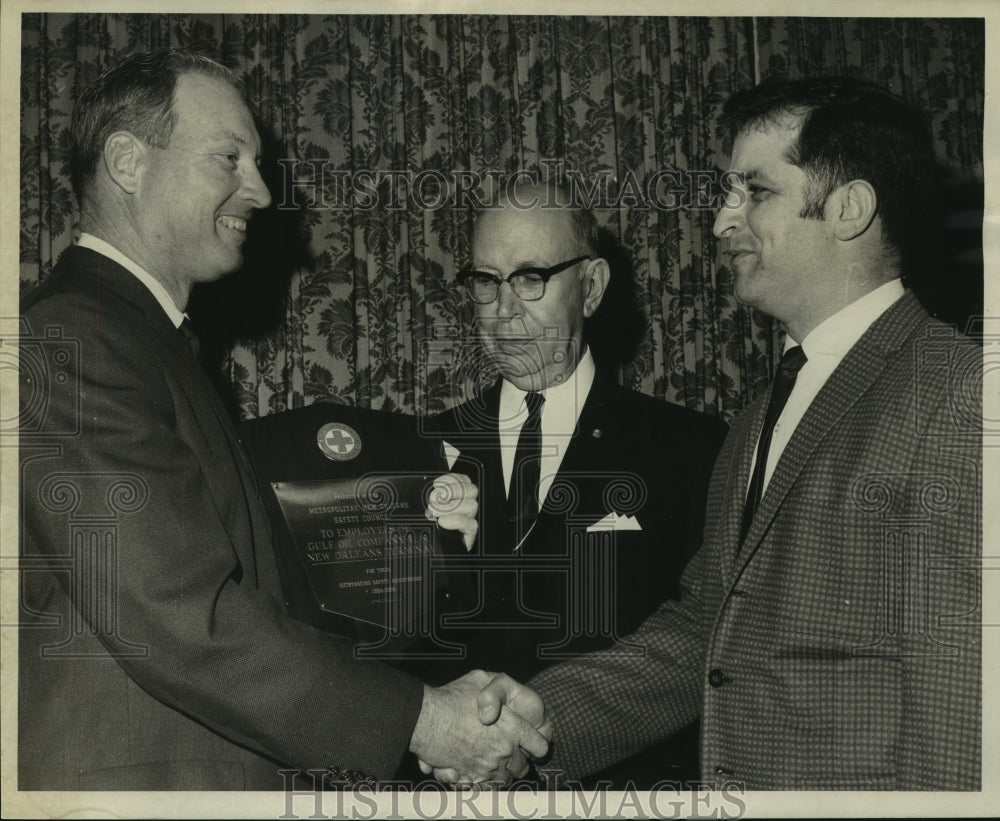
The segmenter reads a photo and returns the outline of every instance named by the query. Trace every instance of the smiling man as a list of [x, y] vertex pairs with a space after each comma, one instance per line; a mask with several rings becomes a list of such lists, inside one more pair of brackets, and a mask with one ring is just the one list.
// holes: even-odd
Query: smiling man
[[[545, 700], [557, 728], [551, 765], [574, 777], [590, 773], [665, 736], [700, 714], [702, 780], [754, 789], [975, 790], [981, 786], [981, 350], [954, 330], [931, 318], [901, 283], [901, 257], [935, 155], [923, 116], [883, 88], [846, 77], [769, 82], [731, 97], [723, 112], [734, 141], [731, 166], [744, 180], [717, 215], [714, 229], [733, 268], [737, 298], [780, 320], [787, 332], [784, 355], [772, 387], [737, 419], [717, 460], [709, 492], [704, 544], [685, 571], [680, 600], [668, 602], [627, 639], [648, 648], [643, 659], [599, 653], [547, 669], [529, 682]], [[484, 709], [505, 699], [499, 682], [482, 694]]]
[[171, 107], [125, 130], [119, 121], [102, 117], [106, 109], [85, 98], [77, 107], [78, 161], [82, 189], [79, 245], [108, 255], [108, 246], [117, 251], [110, 258], [131, 260], [127, 268], [139, 268], [163, 288], [170, 300], [162, 301], [172, 316], [187, 305], [192, 287], [198, 283], [216, 280], [237, 270], [243, 262], [242, 248], [253, 211], [268, 207], [272, 200], [256, 166], [260, 159], [260, 141], [250, 112], [226, 74], [203, 69], [204, 73], [190, 71], [178, 74]]
[[[352, 644], [292, 620], [285, 610], [269, 525], [257, 483], [232, 423], [192, 352], [184, 312], [193, 285], [221, 278], [240, 267], [249, 218], [271, 201], [257, 168], [261, 142], [233, 74], [207, 58], [166, 50], [128, 57], [83, 92], [74, 111], [74, 183], [81, 201], [81, 237], [40, 286], [24, 295], [21, 306], [26, 333], [21, 362], [21, 619], [19, 636], [18, 785], [21, 790], [278, 790], [292, 786], [282, 770], [312, 770], [331, 781], [351, 784], [391, 777], [409, 749], [431, 766], [453, 761], [463, 780], [506, 779], [527, 769], [523, 750], [540, 756], [547, 747], [541, 703], [526, 687], [520, 690], [528, 722], [509, 711], [489, 728], [479, 724], [475, 696], [490, 677], [480, 671], [436, 689], [389, 667], [355, 660]], [[463, 501], [437, 521], [474, 537], [475, 494], [464, 479], [443, 479]]]
[[[708, 478], [727, 426], [719, 419], [628, 390], [618, 385], [616, 369], [597, 367], [588, 336], [588, 323], [600, 310], [611, 277], [626, 274], [611, 270], [600, 245], [596, 219], [590, 211], [569, 205], [565, 190], [522, 185], [499, 207], [478, 213], [472, 245], [473, 266], [458, 275], [474, 305], [476, 327], [488, 361], [501, 376], [488, 390], [437, 418], [437, 426], [458, 471], [469, 476], [480, 489], [479, 570], [476, 599], [468, 606], [473, 613], [453, 616], [445, 636], [468, 650], [463, 663], [436, 671], [439, 679], [471, 667], [501, 670], [520, 680], [566, 657], [616, 645], [666, 598], [677, 593], [682, 568], [700, 543]], [[629, 781], [642, 788], [666, 777], [681, 779], [695, 776], [694, 727], [685, 736], [671, 740], [605, 777], [622, 787]], [[629, 645], [624, 653], [642, 652], [641, 647]]]

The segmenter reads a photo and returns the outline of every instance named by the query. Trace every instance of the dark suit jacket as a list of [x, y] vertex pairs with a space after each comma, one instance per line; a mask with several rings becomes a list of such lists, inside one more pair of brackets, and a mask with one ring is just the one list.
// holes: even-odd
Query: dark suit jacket
[[[667, 597], [677, 594], [682, 568], [700, 544], [708, 479], [727, 427], [721, 420], [621, 388], [598, 374], [533, 530], [516, 555], [511, 553], [515, 540], [509, 521], [501, 463], [498, 425], [500, 382], [484, 394], [435, 418], [435, 430], [461, 454], [453, 469], [468, 474], [480, 489], [480, 525], [478, 550], [480, 588], [467, 614], [454, 616], [466, 625], [445, 631], [446, 637], [469, 647], [464, 665], [506, 672], [521, 681], [558, 660], [619, 643], [623, 652], [637, 651], [617, 641], [630, 633]], [[592, 533], [587, 529], [611, 513], [634, 516], [641, 530]], [[659, 765], [634, 763], [623, 772], [639, 782]], [[459, 670], [451, 667], [429, 674], [438, 678], [453, 677]], [[679, 751], [656, 756], [661, 763]]]
[[685, 571], [681, 601], [666, 603], [629, 638], [648, 648], [646, 659], [614, 659], [600, 653], [548, 669], [532, 681], [551, 711], [557, 728], [552, 765], [575, 776], [594, 771], [675, 730], [701, 713], [702, 776], [708, 782], [738, 781], [753, 789], [978, 789], [980, 781], [981, 350], [926, 314], [909, 292], [874, 323], [844, 359], [808, 409], [780, 458], [742, 550], [738, 552], [740, 521], [753, 451], [769, 397], [763, 395], [737, 420], [716, 463], [709, 495], [705, 544]]
[[71, 248], [47, 281], [23, 299], [21, 468], [22, 582], [19, 683], [19, 788], [24, 789], [282, 789], [278, 767], [350, 769], [390, 777], [404, 754], [421, 704], [422, 685], [396, 670], [352, 660], [349, 645], [290, 619], [283, 605], [267, 520], [254, 478], [231, 422], [184, 339], [145, 287], [117, 264], [87, 249]]

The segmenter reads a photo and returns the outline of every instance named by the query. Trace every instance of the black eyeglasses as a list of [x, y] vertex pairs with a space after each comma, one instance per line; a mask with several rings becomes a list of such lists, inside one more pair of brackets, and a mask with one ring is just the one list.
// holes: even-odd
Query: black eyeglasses
[[520, 300], [535, 301], [544, 297], [546, 283], [553, 276], [583, 261], [592, 259], [589, 255], [584, 255], [547, 268], [527, 267], [516, 270], [506, 277], [500, 277], [487, 272], [468, 268], [458, 273], [457, 281], [466, 287], [473, 301], [479, 304], [490, 304], [498, 298], [500, 285], [506, 281]]

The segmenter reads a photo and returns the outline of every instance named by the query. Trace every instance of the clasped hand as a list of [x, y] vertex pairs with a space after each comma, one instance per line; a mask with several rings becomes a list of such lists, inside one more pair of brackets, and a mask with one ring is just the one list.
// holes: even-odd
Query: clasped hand
[[529, 759], [538, 760], [547, 755], [551, 729], [541, 700], [534, 691], [503, 674], [492, 674], [476, 670], [441, 687], [425, 687], [423, 705], [411, 742], [411, 751], [417, 755], [421, 770], [443, 783], [460, 786], [482, 783], [501, 786], [528, 773]]
[[461, 531], [466, 550], [470, 550], [474, 543], [478, 528], [476, 516], [478, 511], [478, 488], [466, 475], [454, 473], [449, 473], [435, 477], [425, 513], [428, 519], [434, 520], [444, 529]]
[[[411, 740], [411, 751], [416, 754], [422, 771], [449, 785], [469, 785], [477, 783], [504, 784], [527, 773], [530, 759], [541, 759], [547, 754], [551, 728], [545, 716], [544, 706], [535, 692], [505, 675], [495, 675], [476, 670], [441, 687], [425, 687], [422, 709]], [[461, 531], [466, 549], [472, 549], [477, 532], [478, 489], [465, 475], [450, 473], [435, 478], [425, 514], [442, 528]]]

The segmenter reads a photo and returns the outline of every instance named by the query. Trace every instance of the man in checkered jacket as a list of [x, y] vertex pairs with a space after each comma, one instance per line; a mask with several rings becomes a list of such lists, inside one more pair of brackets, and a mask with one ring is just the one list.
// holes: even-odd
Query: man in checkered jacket
[[[734, 95], [723, 109], [733, 143], [731, 189], [715, 223], [741, 301], [778, 319], [786, 329], [785, 355], [773, 388], [750, 405], [734, 425], [718, 458], [709, 492], [704, 543], [685, 571], [680, 599], [667, 602], [628, 639], [647, 647], [641, 660], [599, 652], [549, 668], [529, 682], [542, 696], [555, 727], [550, 767], [576, 779], [642, 749], [701, 715], [701, 777], [718, 786], [735, 782], [749, 789], [978, 790], [981, 783], [981, 352], [978, 346], [929, 316], [901, 283], [901, 258], [926, 176], [935, 163], [931, 138], [921, 115], [882, 88], [848, 78], [769, 83]], [[506, 698], [502, 682], [481, 693], [480, 707], [494, 707]]]

